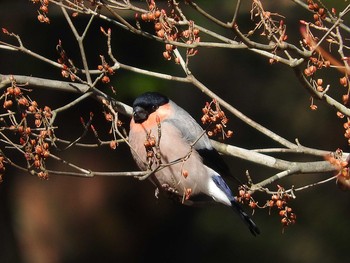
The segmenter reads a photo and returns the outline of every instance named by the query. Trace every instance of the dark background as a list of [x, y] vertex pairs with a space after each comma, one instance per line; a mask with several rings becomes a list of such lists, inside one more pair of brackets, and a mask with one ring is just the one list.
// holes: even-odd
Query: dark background
[[[47, 182], [7, 167], [4, 181], [0, 186], [0, 262], [22, 262], [26, 263], [57, 262], [238, 262], [348, 262], [349, 210], [349, 194], [339, 190], [333, 182], [297, 193], [297, 198], [290, 203], [297, 215], [297, 223], [283, 232], [277, 210], [256, 210], [253, 218], [263, 233], [257, 238], [252, 237], [240, 220], [230, 209], [220, 206], [197, 208], [181, 206], [163, 198], [155, 199], [153, 186], [148, 182], [126, 177], [94, 178], [89, 179], [59, 176], [51, 176]], [[292, 141], [297, 137], [303, 145], [332, 151], [339, 147], [348, 152], [347, 142], [343, 138], [342, 120], [337, 119], [334, 110], [320, 102], [317, 111], [309, 111], [309, 95], [297, 81], [291, 69], [279, 64], [270, 65], [267, 59], [245, 50], [200, 49], [198, 55], [191, 59], [190, 66], [195, 76], [206, 85], [248, 116], [280, 135]], [[40, 24], [36, 19], [36, 7], [28, 1], [1, 1], [0, 5], [0, 26], [20, 35], [27, 48], [55, 60], [57, 56], [55, 47], [60, 39], [69, 55], [79, 67], [79, 53], [72, 34], [58, 9], [50, 7], [51, 25]], [[111, 79], [117, 91], [116, 98], [129, 104], [140, 93], [147, 90], [157, 90], [165, 93], [199, 120], [202, 106], [209, 99], [190, 85], [160, 80], [120, 70]], [[164, 46], [112, 26], [114, 55], [122, 63], [166, 73], [182, 75], [181, 69], [172, 62], [165, 61], [162, 56]], [[113, 151], [107, 147], [93, 151], [77, 149], [67, 151], [61, 156], [86, 168], [101, 171], [124, 171], [137, 169], [126, 146], [122, 145]], [[87, 119], [90, 111], [96, 115], [94, 123], [101, 136], [107, 138], [109, 126], [101, 114], [102, 107], [92, 100], [88, 100], [68, 112], [60, 114], [57, 120], [58, 136], [72, 140], [83, 132], [79, 120], [81, 116]], [[0, 73], [30, 75], [62, 80], [59, 70], [23, 54], [0, 50]], [[229, 115], [233, 137], [228, 143], [248, 148], [274, 147], [278, 145]], [[100, 26], [111, 27], [96, 18], [85, 42], [90, 68], [97, 68], [100, 54], [106, 55], [106, 41], [99, 30]], [[287, 1], [278, 1], [278, 5], [269, 4], [270, 10], [283, 13], [287, 17], [289, 38], [299, 38], [298, 19], [312, 19], [311, 15]], [[247, 169], [255, 182], [273, 175], [275, 171], [234, 158], [226, 158], [234, 174], [244, 180]], [[72, 94], [35, 89], [30, 96], [38, 101], [40, 105], [49, 105], [53, 108], [61, 106], [75, 98]], [[197, 1], [224, 20], [229, 20], [233, 9], [231, 1]], [[299, 175], [280, 183], [287, 188], [292, 185], [299, 186], [325, 178], [329, 175]], [[252, 27], [247, 9], [239, 19], [242, 30]], [[258, 194], [254, 196], [262, 206], [269, 196]], [[83, 25], [87, 21], [82, 15], [75, 19], [77, 24]], [[1, 34], [0, 39], [8, 41], [8, 37]], [[335, 84], [340, 73], [334, 73]], [[338, 99], [343, 92], [335, 90]], [[126, 129], [129, 120], [124, 118]], [[275, 183], [270, 190], [278, 189]], [[297, 160], [309, 160], [306, 156]], [[229, 182], [235, 191], [237, 186]], [[205, 19], [198, 17], [203, 25]]]

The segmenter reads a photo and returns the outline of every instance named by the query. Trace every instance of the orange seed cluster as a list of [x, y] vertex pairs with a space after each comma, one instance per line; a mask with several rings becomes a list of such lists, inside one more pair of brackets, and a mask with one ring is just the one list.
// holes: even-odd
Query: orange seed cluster
[[219, 138], [223, 139], [232, 137], [233, 133], [231, 130], [225, 131], [226, 126], [229, 120], [228, 119], [225, 114], [221, 109], [219, 104], [216, 100], [212, 100], [210, 103], [206, 101], [206, 104], [204, 108], [202, 108], [203, 115], [201, 119], [201, 120], [204, 125], [208, 125], [208, 130], [207, 132], [210, 137], [220, 134], [222, 136]]
[[148, 133], [145, 140], [144, 145], [146, 152], [146, 160], [149, 167], [150, 168], [153, 164], [153, 163], [157, 161], [157, 159], [161, 159], [160, 158], [155, 150], [156, 144], [157, 144], [155, 136], [152, 135]]
[[283, 227], [289, 226], [295, 224], [296, 220], [296, 215], [293, 211], [291, 207], [287, 205], [289, 200], [293, 198], [291, 194], [287, 193], [284, 188], [278, 185], [278, 189], [276, 193], [272, 195], [270, 200], [267, 201], [266, 206], [267, 208], [268, 206], [270, 210], [271, 209], [276, 206], [279, 211], [279, 215], [281, 218], [281, 223]]
[[103, 56], [100, 56], [101, 58], [102, 63], [99, 65], [98, 66], [98, 70], [102, 72], [104, 74], [101, 80], [104, 83], [109, 83], [110, 81], [110, 79], [108, 75], [113, 75], [114, 73], [114, 69], [111, 67], [109, 65], [105, 60]]
[[49, 12], [49, 7], [48, 9], [49, 4], [49, 0], [31, 0], [32, 3], [36, 4], [40, 4], [39, 11], [38, 9], [38, 14], [37, 18], [39, 22], [44, 23], [50, 24], [50, 20], [48, 16], [47, 16]]
[[315, 25], [320, 26], [322, 26], [323, 25], [322, 20], [326, 19], [327, 15], [327, 12], [324, 7], [318, 5], [320, 4], [316, 3], [312, 0], [308, 0], [307, 2], [309, 10], [313, 11], [314, 12], [313, 17]]
[[337, 180], [337, 184], [339, 188], [345, 191], [346, 190], [350, 190], [350, 184], [349, 163], [349, 156], [345, 161], [343, 156], [343, 152], [341, 149], [337, 149], [335, 152], [325, 156], [325, 159], [330, 162], [330, 164], [334, 166], [338, 172], [337, 172], [336, 176]]
[[16, 83], [18, 82], [11, 76], [11, 86], [6, 89], [0, 99], [3, 100], [3, 108], [10, 113], [17, 112], [16, 115], [11, 115], [11, 125], [5, 128], [10, 132], [18, 136], [19, 144], [24, 153], [25, 158], [32, 173], [37, 175], [41, 178], [47, 178], [48, 176], [45, 166], [45, 159], [50, 156], [50, 144], [53, 134], [53, 128], [50, 127], [50, 121], [52, 117], [52, 113], [50, 107], [46, 106], [44, 108], [40, 108], [37, 102], [24, 95], [25, 88]]
[[[183, 28], [177, 25], [177, 22], [181, 20], [181, 16], [179, 16], [175, 8], [172, 8], [170, 12], [168, 12], [164, 9], [159, 9], [156, 4], [154, 0], [148, 0], [148, 6], [149, 12], [141, 14], [141, 20], [144, 22], [150, 22], [154, 23], [155, 35], [169, 42], [182, 42], [191, 45], [191, 44], [200, 42], [199, 29], [195, 27], [193, 22], [190, 23], [187, 28]], [[171, 60], [174, 55], [175, 58], [175, 63], [180, 64], [180, 59], [175, 56], [173, 52], [177, 47], [172, 43], [165, 43], [165, 50], [163, 53], [163, 57], [167, 60]], [[197, 54], [198, 50], [192, 47], [187, 49], [187, 56], [193, 56]], [[137, 20], [140, 16], [136, 13], [135, 17]]]

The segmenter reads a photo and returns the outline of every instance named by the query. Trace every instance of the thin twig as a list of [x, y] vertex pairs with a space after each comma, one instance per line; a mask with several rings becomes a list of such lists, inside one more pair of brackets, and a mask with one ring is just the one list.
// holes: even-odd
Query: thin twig
[[92, 15], [85, 29], [83, 34], [80, 36], [69, 15], [64, 7], [61, 7], [61, 10], [73, 33], [78, 43], [79, 48], [81, 57], [81, 62], [82, 60], [84, 70], [85, 70], [86, 81], [90, 84], [92, 84], [92, 81], [91, 76], [89, 72], [89, 69], [87, 59], [83, 42], [84, 41], [84, 37], [86, 33], [86, 31], [89, 27], [94, 17], [94, 15]]

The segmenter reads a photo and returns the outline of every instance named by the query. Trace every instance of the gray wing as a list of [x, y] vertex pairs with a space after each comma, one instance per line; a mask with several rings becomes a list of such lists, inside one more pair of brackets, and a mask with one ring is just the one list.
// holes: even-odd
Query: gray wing
[[174, 109], [175, 114], [170, 118], [165, 120], [167, 122], [171, 122], [171, 124], [181, 131], [183, 138], [191, 144], [195, 143], [193, 147], [199, 153], [202, 158], [204, 164], [212, 169], [222, 176], [230, 176], [230, 172], [228, 166], [224, 161], [221, 155], [213, 148], [209, 139], [206, 133], [202, 128], [195, 120], [192, 116], [187, 113], [187, 112], [172, 101], [169, 101]]
[[172, 122], [170, 123], [178, 129], [179, 129], [182, 134], [183, 138], [191, 144], [195, 143], [193, 148], [197, 150], [201, 149], [205, 149], [212, 150], [213, 148], [208, 137], [205, 132], [202, 128], [189, 113], [180, 107], [172, 101], [170, 101], [171, 106], [174, 110], [174, 115], [164, 121], [168, 122]]

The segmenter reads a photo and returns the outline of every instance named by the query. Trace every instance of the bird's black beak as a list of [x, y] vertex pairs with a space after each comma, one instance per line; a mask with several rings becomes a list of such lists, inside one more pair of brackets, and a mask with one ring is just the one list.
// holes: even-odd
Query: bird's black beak
[[135, 123], [141, 123], [148, 119], [149, 114], [144, 108], [137, 106], [135, 106], [133, 112], [133, 116]]

